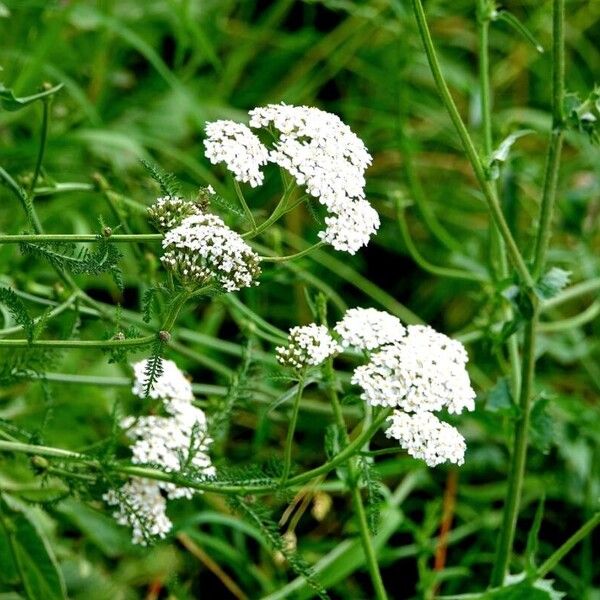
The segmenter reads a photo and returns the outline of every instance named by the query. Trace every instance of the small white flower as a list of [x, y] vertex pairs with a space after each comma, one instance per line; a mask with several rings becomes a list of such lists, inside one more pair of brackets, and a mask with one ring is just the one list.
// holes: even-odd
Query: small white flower
[[102, 497], [108, 504], [118, 507], [113, 514], [116, 521], [121, 525], [132, 527], [132, 540], [134, 544], [146, 545], [150, 537], [165, 538], [172, 528], [172, 523], [166, 513], [166, 499], [162, 496], [160, 488], [155, 481], [142, 478], [134, 477], [125, 483], [118, 491], [110, 490]]
[[214, 279], [228, 292], [259, 284], [255, 280], [260, 273], [259, 258], [241, 236], [227, 226], [217, 215], [204, 214], [187, 218], [176, 228], [167, 232], [162, 242], [164, 253], [161, 259], [164, 265], [178, 274], [183, 280], [195, 282], [202, 285]]
[[361, 397], [373, 406], [380, 406], [398, 407], [408, 412], [435, 411], [447, 408], [450, 413], [459, 413], [463, 410], [473, 410], [475, 394], [471, 386], [468, 374], [466, 370], [467, 354], [462, 344], [439, 333], [428, 326], [415, 325], [407, 327], [407, 334], [401, 340], [386, 346], [372, 356], [368, 364], [359, 367], [354, 371], [352, 382], [360, 386], [363, 391]]
[[335, 326], [334, 330], [340, 337], [340, 343], [345, 348], [352, 348], [357, 350], [372, 351], [391, 343], [399, 341], [406, 335], [406, 329], [398, 318], [384, 311], [377, 310], [373, 308], [354, 308], [347, 311], [342, 319]]
[[258, 137], [245, 125], [228, 120], [219, 120], [207, 123], [206, 128], [207, 137], [204, 141], [205, 154], [212, 164], [225, 163], [228, 170], [232, 172], [237, 181], [248, 183], [253, 187], [260, 185], [265, 177], [260, 168], [268, 162], [268, 150], [260, 141]]
[[276, 348], [277, 360], [283, 365], [299, 370], [309, 366], [317, 366], [323, 362], [328, 358], [339, 351], [339, 347], [337, 343], [331, 336], [325, 326], [314, 324], [303, 326], [297, 326], [290, 329], [287, 346], [281, 346]]
[[447, 423], [440, 421], [433, 413], [425, 411], [409, 414], [395, 409], [389, 418], [390, 424], [386, 432], [387, 437], [397, 439], [402, 447], [413, 457], [424, 460], [428, 466], [432, 467], [447, 461], [459, 465], [463, 465], [466, 448], [465, 440], [458, 430]]

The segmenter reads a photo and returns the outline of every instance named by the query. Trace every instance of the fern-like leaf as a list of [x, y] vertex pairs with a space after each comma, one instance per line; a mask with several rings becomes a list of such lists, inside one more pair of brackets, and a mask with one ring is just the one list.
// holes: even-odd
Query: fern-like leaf
[[155, 163], [151, 163], [145, 160], [141, 160], [141, 163], [148, 172], [150, 176], [159, 186], [162, 193], [166, 196], [179, 196], [180, 190], [180, 184], [174, 174], [165, 171]]
[[319, 597], [325, 600], [329, 599], [329, 595], [317, 579], [311, 566], [295, 551], [291, 550], [279, 532], [278, 526], [271, 517], [267, 508], [258, 502], [251, 502], [241, 497], [231, 496], [229, 501], [233, 509], [260, 530], [265, 539], [269, 544], [274, 552], [280, 552], [286, 559], [292, 570], [298, 575], [304, 577], [309, 585]]
[[16, 295], [14, 291], [9, 288], [0, 288], [0, 303], [4, 304], [8, 308], [16, 323], [22, 327], [29, 342], [34, 339], [35, 329], [35, 322], [29, 314], [23, 301]]

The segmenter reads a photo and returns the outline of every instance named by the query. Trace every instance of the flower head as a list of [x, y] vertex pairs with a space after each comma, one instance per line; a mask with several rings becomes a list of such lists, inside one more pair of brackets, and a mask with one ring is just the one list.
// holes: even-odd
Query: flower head
[[398, 318], [384, 311], [377, 310], [373, 308], [355, 308], [347, 311], [342, 319], [335, 326], [334, 330], [340, 337], [340, 342], [343, 347], [366, 351], [372, 351], [388, 344], [400, 341], [406, 334], [406, 329]]
[[389, 419], [390, 423], [385, 436], [397, 439], [402, 447], [413, 457], [424, 460], [428, 466], [433, 467], [447, 461], [460, 465], [464, 464], [464, 456], [466, 449], [465, 440], [458, 430], [447, 423], [441, 421], [431, 412], [423, 411], [412, 414], [408, 414], [395, 409]]
[[166, 196], [158, 198], [154, 204], [147, 209], [149, 220], [160, 232], [165, 231], [173, 228], [179, 225], [186, 217], [203, 214], [201, 208], [193, 202], [188, 201], [176, 196]]
[[322, 363], [329, 357], [339, 351], [339, 347], [337, 343], [331, 336], [325, 326], [314, 324], [303, 326], [297, 326], [290, 329], [287, 346], [281, 346], [276, 348], [277, 360], [283, 365], [299, 370], [309, 366], [316, 366]]
[[361, 247], [367, 244], [371, 236], [375, 234], [380, 225], [379, 216], [365, 199], [365, 171], [372, 159], [363, 142], [338, 116], [313, 107], [272, 104], [250, 110], [250, 126], [256, 128], [269, 128], [275, 131], [278, 137], [269, 153], [269, 160], [289, 172], [300, 186], [305, 186], [308, 194], [316, 198], [326, 207], [328, 215], [325, 219], [326, 229], [319, 234], [320, 238], [338, 250], [353, 254]]
[[228, 120], [219, 120], [207, 123], [206, 128], [207, 137], [204, 141], [206, 157], [214, 164], [224, 162], [228, 170], [232, 172], [237, 181], [248, 183], [253, 187], [260, 185], [265, 177], [260, 168], [268, 162], [268, 151], [258, 138], [246, 125]]
[[416, 325], [407, 327], [407, 334], [398, 342], [385, 346], [371, 357], [370, 362], [354, 370], [352, 381], [363, 389], [362, 398], [372, 405], [380, 405], [400, 408], [408, 412], [435, 411], [447, 408], [450, 413], [459, 413], [463, 410], [473, 410], [475, 394], [471, 387], [469, 377], [466, 370], [467, 354], [462, 344], [439, 333], [428, 326]]
[[201, 285], [215, 279], [227, 292], [259, 284], [254, 280], [260, 273], [259, 258], [241, 236], [225, 225], [217, 215], [203, 214], [187, 218], [177, 227], [167, 232], [162, 242], [164, 253], [161, 259], [166, 267], [174, 271], [185, 281], [192, 281]]

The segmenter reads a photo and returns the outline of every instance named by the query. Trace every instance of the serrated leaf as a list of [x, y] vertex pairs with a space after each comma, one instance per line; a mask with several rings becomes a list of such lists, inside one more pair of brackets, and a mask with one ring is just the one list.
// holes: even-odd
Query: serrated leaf
[[552, 580], [540, 580], [530, 581], [526, 579], [525, 572], [507, 577], [507, 585], [499, 589], [490, 590], [481, 596], [481, 600], [561, 600], [565, 594], [554, 589]]
[[24, 97], [16, 97], [11, 89], [4, 86], [4, 84], [0, 83], [0, 106], [8, 111], [16, 111], [27, 106], [36, 101], [52, 95], [59, 91], [63, 86], [63, 84], [59, 84], [47, 90], [44, 90], [36, 94]]
[[0, 303], [6, 305], [17, 324], [23, 327], [28, 340], [31, 341], [34, 337], [35, 329], [35, 325], [33, 320], [29, 314], [22, 300], [16, 295], [14, 291], [9, 288], [0, 288]]
[[515, 404], [507, 377], [502, 377], [497, 381], [495, 386], [489, 391], [485, 407], [488, 412], [495, 413], [515, 418], [519, 415], [519, 407]]
[[552, 298], [568, 285], [572, 273], [557, 267], [551, 267], [541, 278], [538, 282], [535, 287], [536, 292], [541, 298], [546, 299]]

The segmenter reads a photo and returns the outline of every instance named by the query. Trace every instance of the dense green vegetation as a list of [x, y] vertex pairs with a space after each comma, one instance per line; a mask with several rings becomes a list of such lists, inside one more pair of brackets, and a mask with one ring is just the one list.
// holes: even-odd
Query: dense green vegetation
[[[490, 2], [428, 0], [424, 6], [440, 66], [462, 121], [453, 120], [434, 80], [413, 8], [419, 0], [323, 1], [137, 0], [66, 1], [2, 0], [0, 4], [0, 587], [0, 599], [107, 598], [309, 598], [325, 587], [331, 598], [376, 598], [378, 571], [390, 598], [561, 598], [592, 600], [600, 597], [599, 534], [600, 371], [597, 316], [600, 312], [600, 153], [598, 149], [600, 2], [520, 0], [496, 7]], [[280, 102], [318, 107], [339, 115], [364, 142], [375, 160], [367, 172], [367, 197], [381, 217], [381, 228], [369, 245], [352, 256], [324, 245], [293, 261], [264, 263], [259, 286], [228, 294], [210, 293], [183, 306], [169, 337], [157, 337], [174, 292], [148, 291], [170, 283], [160, 262], [160, 238], [148, 223], [145, 209], [164, 193], [142, 160], [177, 178], [184, 198], [197, 199], [199, 189], [212, 185], [221, 199], [211, 207], [236, 231], [248, 230], [231, 178], [204, 158], [204, 123], [222, 118], [246, 122], [249, 108]], [[292, 450], [291, 485], [278, 485], [295, 388], [274, 357], [289, 328], [322, 319], [325, 306], [331, 324], [349, 307], [374, 307], [398, 316], [405, 324], [426, 323], [466, 344], [477, 410], [448, 419], [467, 438], [465, 465], [429, 468], [377, 431], [368, 450], [357, 444], [358, 459], [303, 477], [344, 450], [343, 434], [334, 427], [336, 387], [327, 377], [309, 382], [300, 403]], [[192, 378], [197, 403], [217, 425], [210, 454], [227, 492], [216, 489], [168, 504], [173, 533], [149, 547], [133, 546], [129, 530], [116, 523], [102, 497], [129, 458], [115, 418], [144, 411], [145, 403], [131, 394], [131, 362], [157, 354], [173, 360]], [[315, 243], [324, 217], [317, 203], [290, 212], [256, 241], [261, 256], [291, 255]], [[349, 382], [354, 358], [336, 358], [334, 377], [343, 383], [341, 414], [353, 436], [363, 431], [364, 404]], [[276, 171], [268, 171], [264, 186], [243, 189], [255, 219], [262, 223], [276, 205], [282, 184]], [[89, 244], [16, 244], [5, 236], [39, 234], [37, 218], [47, 234], [93, 235]], [[488, 206], [494, 198], [523, 259], [521, 266], [501, 240]], [[356, 493], [365, 503], [377, 568], [368, 560]], [[499, 591], [506, 568], [525, 579]], [[521, 494], [514, 462], [526, 459]], [[113, 245], [109, 235], [148, 235]], [[122, 338], [148, 340], [126, 353]], [[45, 346], [42, 340], [73, 340], [72, 347]], [[87, 463], [48, 449], [85, 453]], [[475, 146], [473, 156], [464, 151], [465, 133]], [[584, 525], [572, 548], [562, 545]], [[509, 520], [518, 515], [513, 542]], [[96, 346], [81, 347], [80, 340], [97, 340]], [[564, 35], [565, 73], [560, 68]], [[526, 366], [536, 358], [535, 375]], [[297, 553], [287, 548], [297, 538]]]

